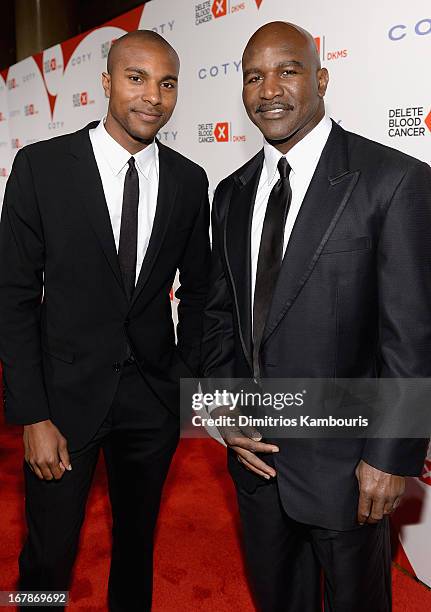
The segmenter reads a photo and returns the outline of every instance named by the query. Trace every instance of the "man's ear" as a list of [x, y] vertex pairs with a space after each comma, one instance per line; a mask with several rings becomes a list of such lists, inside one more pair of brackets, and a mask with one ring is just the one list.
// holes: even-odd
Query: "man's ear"
[[318, 94], [322, 99], [325, 95], [329, 80], [329, 74], [326, 68], [322, 68], [317, 71], [318, 82]]
[[106, 98], [110, 98], [111, 86], [111, 76], [108, 72], [103, 72], [102, 75], [102, 85], [105, 92], [105, 96]]

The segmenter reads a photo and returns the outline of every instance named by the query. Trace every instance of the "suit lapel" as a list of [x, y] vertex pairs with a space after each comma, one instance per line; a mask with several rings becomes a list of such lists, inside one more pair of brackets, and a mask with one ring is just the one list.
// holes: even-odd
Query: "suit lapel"
[[255, 199], [263, 162], [263, 152], [261, 151], [240, 170], [235, 174], [235, 181], [228, 212], [226, 216], [225, 235], [225, 254], [234, 292], [243, 349], [251, 365], [252, 343], [251, 300], [251, 226]]
[[141, 268], [133, 295], [131, 305], [134, 303], [147, 282], [160, 250], [167, 230], [178, 190], [178, 182], [174, 173], [173, 161], [169, 155], [169, 149], [158, 143], [159, 153], [159, 184], [156, 211], [154, 219], [152, 231], [146, 253]]
[[263, 345], [289, 310], [311, 273], [326, 243], [347, 203], [359, 176], [359, 171], [349, 171], [348, 164], [346, 136], [343, 129], [334, 123], [332, 129], [299, 212], [287, 247], [273, 297], [262, 341]]
[[[105, 256], [120, 287], [124, 293], [122, 277], [108, 209], [99, 172], [88, 133], [89, 129], [95, 128], [99, 122], [93, 122], [74, 134], [70, 151], [73, 158], [75, 180], [71, 180], [71, 188], [74, 200], [79, 202], [83, 205], [86, 215], [99, 242]], [[177, 193], [178, 183], [173, 174], [173, 162], [169, 156], [169, 149], [159, 144], [159, 184], [157, 204], [153, 227], [145, 257], [143, 261], [131, 303], [132, 305], [148, 279], [162, 244], [167, 228]]]
[[99, 242], [105, 256], [120, 287], [124, 291], [122, 278], [109, 214], [98, 167], [94, 155], [88, 131], [97, 126], [99, 122], [94, 122], [74, 134], [70, 151], [74, 161], [71, 168], [72, 176], [70, 184], [73, 200], [83, 205], [86, 215]]

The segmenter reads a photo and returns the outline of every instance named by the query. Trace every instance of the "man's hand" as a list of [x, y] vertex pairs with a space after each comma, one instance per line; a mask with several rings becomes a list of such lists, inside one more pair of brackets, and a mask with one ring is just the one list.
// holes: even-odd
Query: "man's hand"
[[61, 479], [64, 473], [65, 469], [70, 470], [72, 469], [67, 448], [67, 442], [55, 425], [49, 420], [45, 420], [34, 424], [24, 426], [24, 434], [23, 434], [25, 454], [25, 460], [37, 477], [43, 480]]
[[384, 515], [390, 514], [396, 509], [405, 490], [405, 478], [401, 476], [389, 474], [371, 466], [365, 462], [361, 460], [356, 469], [356, 476], [358, 480], [360, 493], [358, 508], [358, 522], [362, 525], [365, 523], [374, 524], [381, 520]]
[[[219, 432], [229, 448], [233, 449], [237, 455], [237, 459], [243, 464], [245, 468], [267, 479], [276, 476], [276, 471], [262, 460], [256, 456], [256, 453], [272, 453], [280, 451], [277, 446], [260, 442], [262, 435], [253, 427], [235, 425], [231, 427], [219, 427]], [[219, 416], [228, 416], [236, 419], [240, 414], [238, 410], [233, 410], [226, 406], [218, 407], [211, 411], [211, 418], [215, 418]]]

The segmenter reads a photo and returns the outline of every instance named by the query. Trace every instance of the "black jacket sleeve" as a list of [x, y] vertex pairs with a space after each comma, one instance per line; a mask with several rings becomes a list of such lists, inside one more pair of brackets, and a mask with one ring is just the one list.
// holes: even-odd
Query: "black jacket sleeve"
[[0, 225], [0, 357], [3, 363], [3, 376], [5, 391], [5, 414], [7, 422], [21, 424], [30, 424], [49, 418], [49, 411], [43, 376], [40, 330], [40, 324], [45, 252], [43, 232], [31, 169], [26, 150], [22, 149], [16, 155], [6, 189]]
[[179, 276], [180, 286], [175, 295], [179, 300], [177, 334], [178, 341], [177, 345], [181, 356], [196, 377], [199, 373], [200, 353], [202, 334], [203, 313], [208, 289], [210, 256], [209, 231], [209, 217], [208, 182], [205, 172], [202, 170], [201, 189], [201, 204], [190, 237], [179, 267]]
[[[379, 349], [381, 365], [379, 376], [383, 378], [431, 378], [431, 169], [426, 163], [415, 163], [407, 171], [395, 191], [387, 209], [378, 249], [379, 325]], [[419, 475], [422, 471], [428, 440], [424, 439], [369, 439], [366, 444], [362, 459], [368, 463], [386, 472], [408, 476]], [[410, 411], [414, 420], [414, 406], [404, 404], [401, 409]]]
[[234, 338], [233, 304], [226, 277], [223, 261], [223, 231], [224, 224], [220, 214], [220, 206], [225, 203], [229, 196], [229, 188], [226, 189], [226, 183], [222, 182], [218, 187], [214, 196], [211, 221], [212, 235], [211, 272], [210, 276], [209, 291], [204, 316], [204, 326], [202, 350], [202, 376], [207, 378], [233, 378], [235, 370], [234, 365], [235, 361]]

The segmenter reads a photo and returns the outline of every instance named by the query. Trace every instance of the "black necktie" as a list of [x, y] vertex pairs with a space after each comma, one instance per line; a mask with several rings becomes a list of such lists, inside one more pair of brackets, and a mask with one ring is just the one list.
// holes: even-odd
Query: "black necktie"
[[124, 286], [130, 299], [135, 288], [137, 252], [138, 216], [139, 194], [139, 180], [134, 158], [132, 157], [128, 161], [129, 167], [125, 176], [122, 207], [120, 236], [118, 252], [119, 263], [123, 278]]
[[285, 157], [281, 157], [277, 166], [280, 177], [270, 193], [264, 220], [258, 257], [253, 310], [253, 367], [255, 379], [260, 377], [259, 354], [261, 341], [270, 305], [282, 262], [284, 232], [285, 224], [291, 201], [292, 193], [289, 181], [290, 166]]

